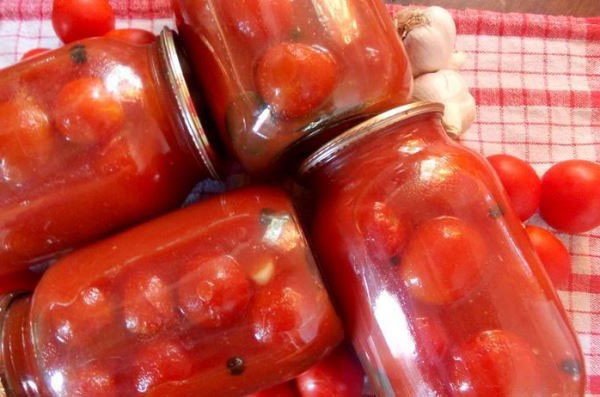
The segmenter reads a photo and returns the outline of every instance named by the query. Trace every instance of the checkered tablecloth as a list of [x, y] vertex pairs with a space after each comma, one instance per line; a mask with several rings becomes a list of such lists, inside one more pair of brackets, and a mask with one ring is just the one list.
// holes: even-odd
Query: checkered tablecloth
[[[457, 48], [468, 53], [468, 59], [462, 70], [475, 97], [478, 107], [476, 122], [462, 138], [464, 144], [485, 154], [509, 153], [528, 160], [540, 174], [557, 161], [575, 158], [600, 161], [600, 18], [580, 18], [498, 13], [467, 10], [454, 12], [458, 34]], [[567, 288], [559, 293], [577, 332], [585, 355], [588, 374], [587, 395], [600, 396], [600, 227], [590, 232], [577, 235], [558, 234], [571, 251], [574, 269]], [[55, 48], [59, 45], [50, 23], [51, 0], [0, 0], [0, 68], [16, 62], [25, 51], [37, 47]], [[119, 27], [139, 27], [158, 32], [164, 25], [173, 26], [168, 0], [113, 0], [113, 4], [117, 10]], [[536, 216], [530, 222], [545, 226], [541, 219]], [[391, 13], [397, 9], [390, 6]]]

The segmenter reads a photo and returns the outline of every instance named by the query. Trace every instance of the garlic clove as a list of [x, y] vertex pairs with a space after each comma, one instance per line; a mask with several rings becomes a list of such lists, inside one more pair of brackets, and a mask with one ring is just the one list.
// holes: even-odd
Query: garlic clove
[[455, 51], [451, 54], [448, 65], [445, 68], [449, 69], [458, 70], [463, 66], [467, 59], [467, 55], [465, 52], [459, 51]]
[[436, 72], [424, 74], [415, 78], [413, 86], [413, 98], [420, 100], [443, 102], [450, 101], [460, 98], [468, 91], [466, 82], [457, 70], [443, 69]]
[[413, 100], [419, 100], [440, 102], [445, 105], [444, 115], [442, 120], [449, 135], [456, 138], [465, 132], [472, 124], [475, 118], [476, 112], [476, 105], [473, 97], [469, 92], [466, 82], [460, 74], [455, 70], [444, 69], [434, 73], [428, 73], [415, 78], [414, 83]]

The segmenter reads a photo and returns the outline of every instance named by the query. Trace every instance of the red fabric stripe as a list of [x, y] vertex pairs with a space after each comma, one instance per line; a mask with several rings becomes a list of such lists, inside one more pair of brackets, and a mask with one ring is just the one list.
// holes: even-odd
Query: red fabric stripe
[[483, 106], [554, 106], [588, 108], [593, 106], [592, 96], [598, 100], [600, 92], [596, 92], [591, 96], [589, 91], [568, 91], [570, 90], [551, 91], [540, 89], [502, 88], [480, 88], [474, 87], [469, 89], [474, 97], [478, 105]]

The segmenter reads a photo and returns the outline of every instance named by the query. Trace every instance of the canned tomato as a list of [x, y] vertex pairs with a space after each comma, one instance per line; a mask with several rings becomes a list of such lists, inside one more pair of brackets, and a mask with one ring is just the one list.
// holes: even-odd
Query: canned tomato
[[277, 189], [254, 186], [210, 198], [71, 253], [62, 258], [44, 274], [32, 295], [8, 296], [3, 299], [0, 359], [3, 390], [8, 396], [132, 396], [143, 395], [166, 396], [242, 396], [291, 379], [314, 364], [342, 340], [341, 325], [330, 303], [289, 199]]
[[582, 354], [563, 307], [500, 183], [490, 166], [481, 156], [453, 141], [447, 136], [441, 123], [442, 104], [416, 103], [391, 110], [352, 128], [313, 153], [301, 166], [300, 173], [317, 198], [311, 237], [327, 284], [339, 304], [348, 335], [359, 355], [378, 396], [583, 396], [585, 374]]
[[283, 151], [295, 142], [307, 140], [316, 135], [333, 135], [365, 118], [406, 102], [412, 87], [411, 74], [404, 49], [388, 13], [380, 0], [343, 0], [339, 1], [313, 0], [174, 0], [178, 27], [201, 85], [211, 114], [226, 145], [248, 171], [259, 175], [272, 173]]
[[216, 156], [208, 141], [191, 98], [193, 86], [188, 86], [174, 36], [166, 29], [156, 42], [146, 45], [138, 45], [107, 37], [84, 40], [38, 56], [0, 71], [0, 278], [51, 258], [60, 253], [179, 205], [197, 181], [210, 176], [217, 177]]

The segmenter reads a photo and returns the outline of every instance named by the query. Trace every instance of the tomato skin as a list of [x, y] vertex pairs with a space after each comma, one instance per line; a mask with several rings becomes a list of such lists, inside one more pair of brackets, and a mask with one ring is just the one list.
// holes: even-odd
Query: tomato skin
[[532, 166], [523, 160], [513, 156], [505, 154], [498, 154], [487, 157], [487, 159], [496, 172], [509, 197], [514, 209], [521, 221], [527, 220], [535, 213], [539, 206], [541, 191], [541, 180]]
[[54, 116], [57, 129], [64, 136], [67, 141], [83, 145], [91, 145], [108, 141], [121, 127], [124, 121], [124, 112], [120, 102], [106, 89], [102, 80], [98, 78], [88, 77], [83, 77], [71, 81], [62, 88], [57, 97], [55, 103]]
[[135, 362], [136, 366], [134, 377], [137, 391], [141, 393], [149, 392], [152, 388], [157, 386], [164, 382], [182, 380], [189, 376], [192, 371], [192, 366], [190, 358], [180, 343], [174, 341], [159, 339], [151, 343], [142, 350], [138, 355]]
[[293, 12], [292, 1], [288, 0], [239, 0], [223, 2], [223, 18], [226, 24], [243, 45], [249, 45], [256, 48], [269, 43], [271, 41], [279, 41], [289, 35], [292, 29], [292, 22]]
[[91, 287], [81, 290], [74, 300], [69, 304], [65, 306], [57, 305], [51, 312], [51, 320], [53, 333], [55, 338], [62, 343], [80, 347], [85, 345], [97, 337], [99, 332], [105, 327], [109, 325], [113, 322], [112, 304], [105, 290], [98, 287]]
[[415, 230], [407, 244], [399, 266], [400, 277], [406, 289], [415, 297], [422, 301], [435, 304], [449, 304], [461, 298], [470, 292], [481, 279], [487, 255], [487, 245], [482, 236], [471, 226], [458, 218], [446, 216], [442, 216], [424, 222]]
[[45, 48], [34, 48], [30, 50], [29, 50], [22, 55], [21, 60], [24, 60], [38, 55], [46, 52], [50, 50], [51, 49]]
[[188, 263], [185, 268], [178, 291], [178, 296], [181, 309], [186, 317], [193, 322], [204, 327], [219, 327], [231, 323], [246, 307], [250, 299], [252, 291], [251, 284], [237, 262], [229, 256], [218, 256], [216, 257], [204, 257], [196, 258]]
[[172, 290], [168, 282], [150, 271], [139, 270], [141, 271], [132, 272], [125, 283], [123, 295], [123, 324], [126, 329], [135, 335], [147, 336], [156, 334], [163, 330], [173, 323], [176, 317], [175, 306]]
[[31, 98], [19, 97], [0, 103], [0, 179], [20, 181], [26, 179], [31, 171], [51, 158], [55, 145], [55, 139], [48, 114]]
[[297, 377], [296, 380], [301, 397], [326, 397], [330, 396], [343, 397], [358, 397], [362, 396], [362, 391], [364, 376], [365, 375], [358, 359], [350, 347], [342, 344], [315, 365]]
[[553, 165], [542, 177], [540, 209], [540, 215], [549, 225], [558, 230], [570, 233], [580, 233], [588, 231], [600, 226], [600, 163], [584, 160], [568, 160]]
[[114, 29], [106, 33], [105, 37], [113, 38], [119, 40], [124, 41], [131, 44], [150, 44], [156, 41], [156, 35], [149, 31], [143, 29], [131, 28], [125, 29]]
[[115, 14], [108, 0], [54, 0], [53, 2], [51, 19], [53, 27], [58, 37], [65, 43], [69, 43], [81, 39], [98, 36], [102, 36], [114, 28], [115, 24]]
[[259, 60], [255, 72], [255, 82], [259, 93], [265, 101], [271, 108], [275, 115], [285, 119], [305, 116], [322, 105], [332, 92], [337, 80], [337, 68], [335, 60], [331, 54], [323, 49], [300, 43], [283, 42], [268, 49]]
[[108, 368], [96, 362], [93, 362], [68, 373], [68, 382], [70, 386], [70, 392], [73, 397], [99, 397], [109, 395], [118, 395], [118, 390], [117, 381]]
[[526, 230], [530, 240], [545, 269], [556, 288], [566, 288], [571, 270], [571, 261], [569, 253], [564, 244], [555, 236], [549, 231], [540, 227], [531, 225], [527, 225]]
[[399, 215], [394, 213], [386, 203], [382, 202], [374, 202], [373, 205], [366, 208], [361, 208], [358, 221], [360, 229], [364, 236], [369, 251], [373, 259], [389, 264], [399, 260], [400, 255], [408, 237], [410, 227], [404, 219]]
[[247, 397], [298, 397], [299, 395], [294, 383], [292, 381], [286, 382], [260, 391], [246, 396]]
[[460, 346], [459, 351], [453, 356], [453, 385], [456, 396], [480, 397], [529, 396], [539, 395], [540, 369], [532, 350], [525, 342], [515, 335], [503, 330], [488, 330], [480, 333]]

